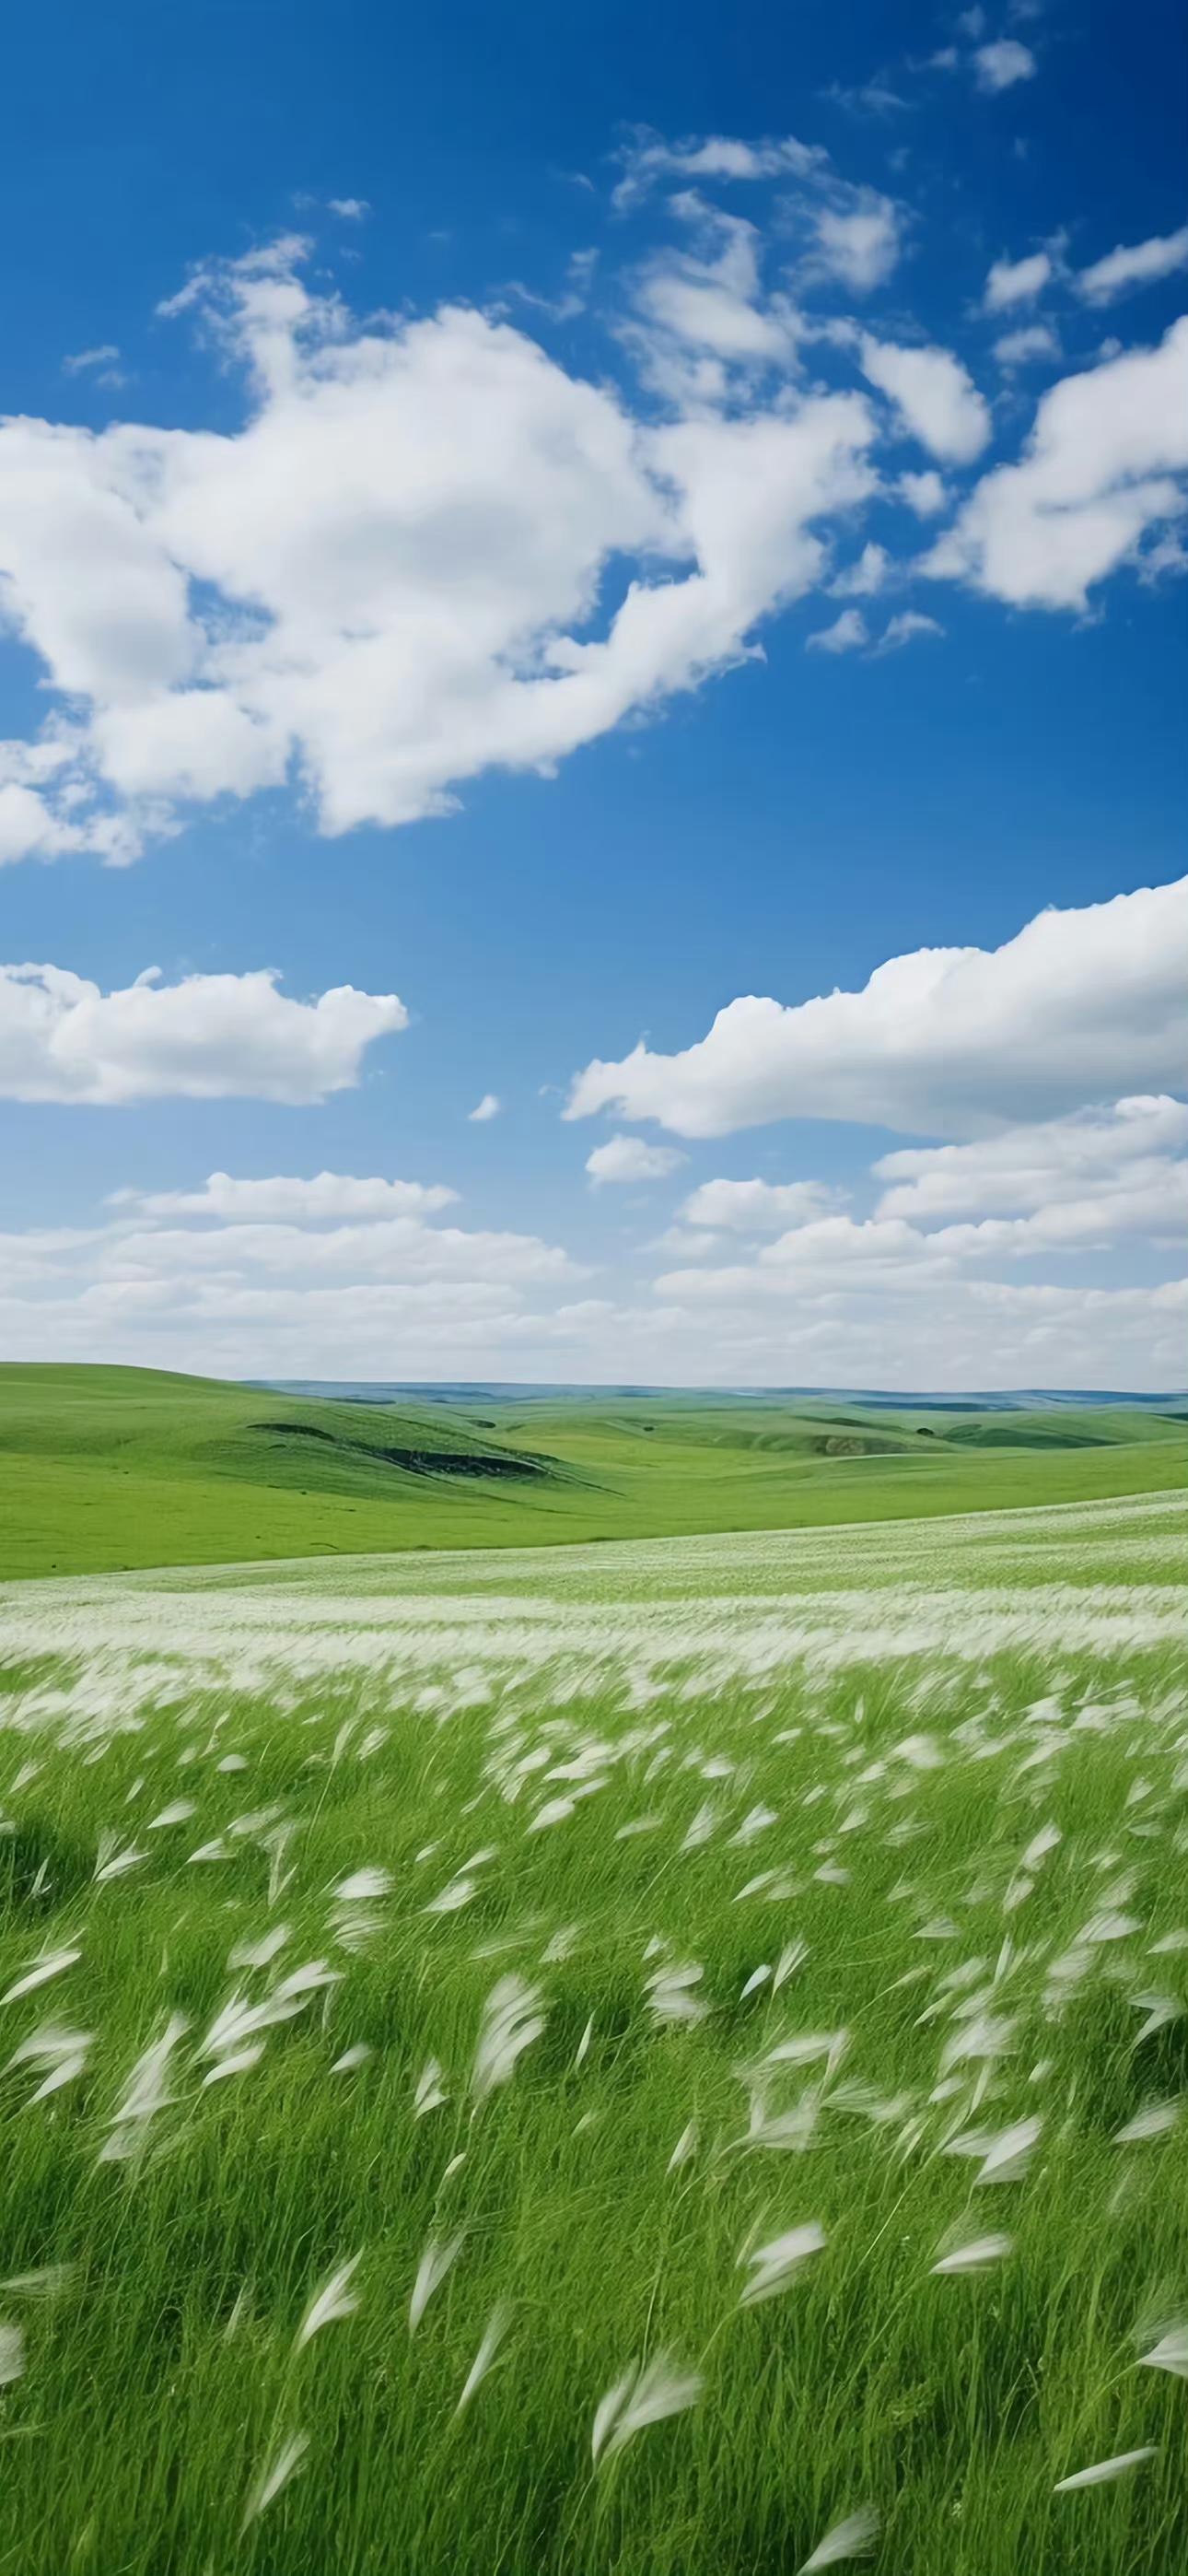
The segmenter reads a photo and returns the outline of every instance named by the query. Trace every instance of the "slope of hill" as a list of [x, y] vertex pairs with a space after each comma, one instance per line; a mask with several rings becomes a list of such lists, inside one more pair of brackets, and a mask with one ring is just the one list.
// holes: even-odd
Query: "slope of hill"
[[1184, 1422], [1139, 1405], [993, 1413], [931, 1403], [894, 1410], [864, 1399], [568, 1394], [528, 1401], [522, 1389], [470, 1403], [342, 1401], [146, 1370], [64, 1365], [0, 1366], [0, 1578], [418, 1548], [554, 1544], [560, 1541], [845, 1523], [1115, 1495], [1181, 1485], [1188, 1453]]

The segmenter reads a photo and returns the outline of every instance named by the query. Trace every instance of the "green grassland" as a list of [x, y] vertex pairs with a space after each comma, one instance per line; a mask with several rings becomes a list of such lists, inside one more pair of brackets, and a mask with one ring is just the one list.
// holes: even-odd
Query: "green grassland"
[[659, 1534], [822, 1526], [1137, 1493], [1181, 1485], [1188, 1456], [1185, 1421], [1136, 1406], [977, 1414], [965, 1409], [902, 1413], [822, 1399], [573, 1398], [527, 1403], [373, 1405], [285, 1395], [151, 1370], [15, 1364], [0, 1368], [0, 1578], [421, 1548], [540, 1545]]
[[[14, 1584], [0, 1598], [0, 2112], [5, 2178], [0, 2298], [0, 2569], [4, 2576], [787, 2576], [861, 2557], [868, 2576], [1184, 2576], [1188, 2349], [1188, 1790], [1178, 1500], [1138, 1495], [1112, 1503], [868, 1527]], [[174, 1387], [171, 1421], [190, 1423], [198, 1496], [269, 1492], [210, 1474], [209, 1442], [241, 1438], [224, 1392]], [[581, 1474], [622, 1453], [613, 1424], [589, 1432]], [[1171, 1461], [1166, 1445], [1133, 1443], [1085, 1456]]]

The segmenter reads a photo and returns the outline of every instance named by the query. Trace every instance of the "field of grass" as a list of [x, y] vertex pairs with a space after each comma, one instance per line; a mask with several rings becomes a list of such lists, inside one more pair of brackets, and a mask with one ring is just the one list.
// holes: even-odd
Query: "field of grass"
[[0, 1365], [0, 1578], [421, 1548], [539, 1545], [664, 1534], [820, 1526], [1085, 1499], [1183, 1486], [1188, 1458], [1188, 1423], [1148, 1404], [981, 1415], [967, 1407], [893, 1410], [820, 1399], [649, 1397], [646, 1401], [580, 1396], [561, 1401], [375, 1405], [296, 1396], [143, 1369]]
[[1180, 2576], [1188, 2561], [1188, 1754], [1178, 1502], [1142, 1495], [1106, 1503], [816, 1531], [18, 1584], [0, 1596], [6, 1727], [0, 1742], [0, 2115], [5, 2127], [4, 2281], [0, 2286], [0, 2569], [21, 2576], [776, 2576], [858, 2560], [882, 2576]]

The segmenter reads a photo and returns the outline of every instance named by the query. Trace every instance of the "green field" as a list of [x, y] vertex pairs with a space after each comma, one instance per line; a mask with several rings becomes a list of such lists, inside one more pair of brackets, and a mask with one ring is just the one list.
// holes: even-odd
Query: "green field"
[[[1114, 1502], [840, 1529], [9, 1584], [0, 1597], [6, 1724], [0, 1745], [0, 2009], [6, 2207], [0, 2309], [0, 2568], [16, 2576], [784, 2576], [857, 2558], [885, 2576], [1184, 2576], [1188, 2349], [1188, 1766], [1179, 1501], [1141, 1494]], [[195, 1468], [193, 1509], [243, 1490]], [[172, 1399], [202, 1452], [202, 1393]], [[1156, 1442], [1105, 1453], [1119, 1462], [1171, 1456]]]
[[0, 1366], [0, 1578], [438, 1547], [538, 1545], [621, 1537], [825, 1525], [1094, 1498], [1182, 1486], [1188, 1457], [1188, 1425], [1147, 1405], [977, 1415], [967, 1409], [902, 1413], [828, 1400], [581, 1396], [554, 1402], [384, 1406], [311, 1400], [145, 1369]]

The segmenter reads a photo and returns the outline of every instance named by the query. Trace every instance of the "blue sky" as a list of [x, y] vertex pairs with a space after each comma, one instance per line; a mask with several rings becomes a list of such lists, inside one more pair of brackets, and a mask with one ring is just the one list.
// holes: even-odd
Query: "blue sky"
[[0, 1332], [9, 1356], [113, 1359], [243, 1374], [889, 1385], [1174, 1384], [1182, 1375], [1182, 1164], [1183, 748], [1186, 218], [1180, 12], [1005, 4], [995, 10], [686, 8], [493, 11], [449, 4], [400, 26], [376, 7], [46, 9], [15, 31], [0, 167], [8, 219], [0, 483], [0, 1086], [8, 1141]]

